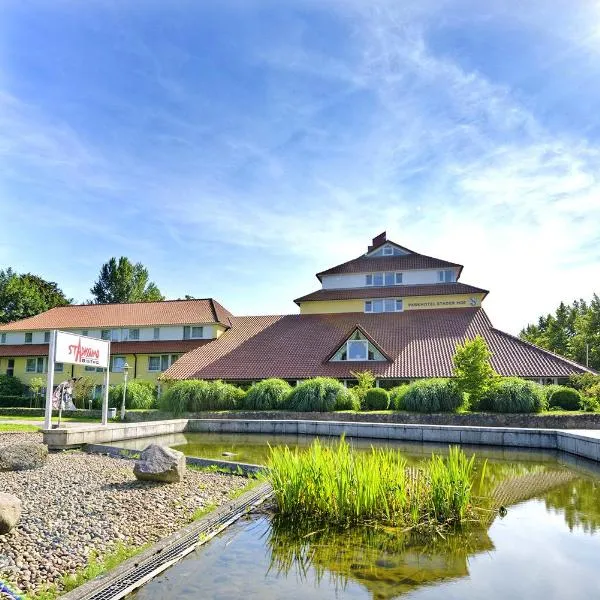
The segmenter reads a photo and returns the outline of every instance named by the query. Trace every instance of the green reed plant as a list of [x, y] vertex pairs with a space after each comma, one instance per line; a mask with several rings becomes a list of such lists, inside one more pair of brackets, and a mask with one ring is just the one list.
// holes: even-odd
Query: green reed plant
[[448, 458], [434, 457], [420, 469], [409, 469], [405, 460], [396, 449], [372, 448], [370, 452], [355, 453], [343, 438], [337, 445], [325, 446], [317, 440], [305, 451], [291, 450], [287, 447], [270, 448], [268, 477], [273, 486], [279, 514], [292, 520], [305, 519], [343, 527], [360, 523], [379, 523], [392, 526], [415, 527], [427, 524], [444, 524], [459, 523], [470, 515], [472, 482], [474, 475], [474, 458], [468, 459], [460, 449], [454, 449]]

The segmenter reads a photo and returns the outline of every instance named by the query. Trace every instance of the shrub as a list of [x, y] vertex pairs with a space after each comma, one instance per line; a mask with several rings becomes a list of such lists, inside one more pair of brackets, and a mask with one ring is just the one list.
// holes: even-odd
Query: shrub
[[484, 338], [478, 334], [473, 340], [468, 340], [463, 344], [458, 344], [453, 360], [455, 381], [459, 391], [469, 394], [471, 403], [476, 404], [484, 393], [492, 386], [497, 375], [490, 364], [491, 353]]
[[353, 392], [353, 391], [346, 388], [337, 395], [335, 406], [334, 409], [336, 411], [351, 410], [358, 411], [362, 408], [359, 400], [357, 396]]
[[579, 405], [580, 410], [588, 412], [596, 412], [600, 411], [600, 402], [596, 397], [583, 395], [582, 394]]
[[364, 410], [387, 410], [390, 402], [390, 398], [389, 394], [385, 389], [379, 388], [373, 388], [368, 390], [365, 396], [364, 405]]
[[358, 401], [361, 409], [365, 409], [365, 397], [369, 390], [374, 388], [375, 382], [375, 376], [370, 370], [361, 372], [357, 371], [357, 372], [352, 371], [351, 374], [357, 379], [357, 385], [351, 389]]
[[464, 404], [464, 395], [453, 381], [446, 379], [429, 379], [415, 382], [409, 385], [407, 390], [404, 394], [402, 402], [404, 410], [424, 413], [447, 412], [453, 412], [459, 409]]
[[410, 386], [407, 384], [392, 388], [389, 393], [390, 395], [390, 408], [397, 411], [404, 410], [404, 397], [408, 390]]
[[18, 396], [0, 395], [0, 407], [10, 407], [29, 408], [31, 405], [31, 399], [23, 396]]
[[0, 375], [0, 396], [22, 396], [26, 390], [26, 386], [17, 377], [5, 375]]
[[317, 377], [305, 381], [297, 385], [292, 391], [288, 398], [287, 407], [290, 411], [305, 412], [329, 412], [335, 410], [338, 396], [346, 394], [346, 389], [340, 382], [335, 379], [322, 377]]
[[246, 392], [235, 386], [221, 381], [189, 380], [175, 382], [161, 397], [159, 405], [161, 410], [178, 415], [184, 412], [197, 412], [211, 410], [229, 410], [237, 408], [241, 405]]
[[572, 388], [557, 386], [558, 388], [553, 389], [550, 394], [547, 394], [548, 404], [550, 408], [561, 408], [565, 410], [578, 410], [580, 405], [581, 395], [578, 391]]
[[76, 380], [73, 385], [73, 401], [76, 407], [80, 409], [86, 409], [90, 408], [90, 404], [93, 407], [101, 408], [102, 402], [102, 395], [94, 402], [93, 393], [96, 385], [94, 378], [89, 376], [83, 376]]
[[501, 413], [529, 413], [540, 412], [546, 408], [547, 404], [543, 387], [536, 383], [518, 378], [502, 378], [497, 381], [492, 388], [485, 393], [480, 402], [479, 407], [482, 410]]
[[582, 374], [577, 375], [573, 375], [569, 377], [569, 385], [583, 392], [592, 387], [600, 383], [600, 375], [595, 375], [595, 374], [586, 372]]
[[[151, 390], [145, 382], [141, 382], [137, 380], [133, 380], [127, 383], [125, 405], [129, 409], [148, 409], [152, 407], [154, 403], [154, 397]], [[110, 387], [109, 392], [109, 400], [112, 406], [117, 407], [121, 406], [123, 396], [124, 384], [122, 383], [115, 386]]]
[[246, 393], [243, 404], [243, 407], [249, 410], [275, 410], [284, 408], [285, 403], [292, 390], [291, 385], [285, 381], [281, 379], [272, 378], [263, 380], [252, 385]]

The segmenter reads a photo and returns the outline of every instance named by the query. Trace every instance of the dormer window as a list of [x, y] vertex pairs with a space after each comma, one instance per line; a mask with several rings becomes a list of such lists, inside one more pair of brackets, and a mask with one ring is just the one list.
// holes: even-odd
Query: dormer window
[[382, 254], [385, 256], [389, 256], [394, 254], [394, 248], [391, 246], [385, 246], [384, 245]]
[[361, 331], [356, 330], [350, 337], [337, 351], [330, 360], [335, 361], [385, 361], [386, 358], [373, 343], [371, 343]]

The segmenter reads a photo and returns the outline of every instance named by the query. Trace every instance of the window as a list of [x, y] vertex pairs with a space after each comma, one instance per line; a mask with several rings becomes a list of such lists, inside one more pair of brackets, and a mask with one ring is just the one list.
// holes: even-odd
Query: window
[[454, 272], [451, 270], [441, 270], [443, 271], [438, 271], [438, 281], [441, 282], [453, 282], [455, 281], [454, 276]]
[[148, 371], [151, 372], [166, 371], [179, 357], [179, 355], [162, 355], [158, 356], [150, 356], [148, 359]]
[[161, 370], [161, 357], [159, 356], [149, 356], [148, 359], [148, 371], [151, 372], [156, 372]]
[[64, 364], [62, 363], [55, 363], [54, 367], [54, 371], [57, 372], [63, 372], [64, 368]]
[[393, 255], [394, 253], [394, 248], [391, 246], [384, 246], [383, 249], [383, 255], [386, 256]]
[[347, 343], [347, 360], [351, 361], [356, 360], [368, 360], [368, 341], [364, 340], [349, 340]]
[[382, 273], [374, 273], [365, 275], [365, 286], [374, 286], [378, 287], [385, 286], [390, 286], [402, 284], [403, 280], [403, 274], [400, 272], [386, 272]]
[[89, 331], [87, 330], [82, 330], [81, 335], [83, 336], [87, 336], [89, 335]]
[[42, 356], [37, 358], [28, 358], [26, 362], [26, 372], [31, 372], [44, 373], [44, 364], [45, 360]]
[[193, 339], [202, 338], [203, 336], [203, 328], [202, 326], [198, 326], [196, 327], [192, 327], [191, 330], [191, 338]]
[[51, 332], [47, 331], [45, 332], [44, 333], [44, 343], [49, 343], [50, 341], [50, 333]]
[[116, 356], [112, 357], [112, 366], [111, 371], [116, 373], [120, 373], [123, 372], [123, 368], [126, 361], [124, 356]]
[[398, 312], [403, 311], [403, 303], [402, 299], [387, 298], [385, 299], [378, 299], [366, 300], [364, 304], [364, 312], [369, 313]]
[[129, 329], [129, 340], [131, 340], [138, 341], [140, 337], [140, 332], [139, 328], [134, 328], [136, 329]]
[[86, 365], [84, 368], [85, 371], [88, 372], [95, 372], [96, 368], [92, 366]]
[[6, 375], [10, 377], [14, 376], [14, 368], [15, 360], [13, 359], [8, 359], [7, 366]]
[[0, 342], [1, 344], [5, 344], [6, 342], [6, 333], [2, 333], [1, 335], [0, 333]]
[[121, 330], [119, 329], [112, 329], [111, 332], [111, 338], [110, 336], [111, 341], [116, 342], [122, 341], [121, 340]]
[[25, 344], [31, 344], [32, 342], [32, 332], [29, 332], [25, 333]]
[[110, 340], [110, 330], [101, 330], [101, 339], [104, 340]]
[[159, 340], [160, 338], [160, 329], [159, 327], [155, 327], [153, 330], [153, 340]]

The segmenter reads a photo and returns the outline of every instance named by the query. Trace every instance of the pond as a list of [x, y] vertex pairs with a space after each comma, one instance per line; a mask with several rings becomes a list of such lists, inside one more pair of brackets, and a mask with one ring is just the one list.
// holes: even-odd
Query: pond
[[[307, 599], [316, 598], [456, 600], [523, 598], [542, 600], [600, 597], [600, 579], [597, 572], [600, 553], [600, 470], [596, 464], [551, 452], [507, 450], [477, 447], [465, 451], [476, 454], [479, 465], [488, 460], [481, 492], [494, 493], [508, 509], [504, 516], [493, 513], [481, 525], [450, 535], [424, 538], [394, 530], [358, 527], [344, 533], [307, 529], [291, 530], [269, 514], [257, 514], [240, 521], [130, 596], [131, 600], [170, 599], [194, 599], [221, 600], [238, 598], [277, 599]], [[308, 445], [311, 439], [285, 436], [202, 434], [186, 434], [170, 441], [188, 454], [221, 459], [223, 451], [236, 454], [231, 460], [263, 464], [269, 444]], [[448, 447], [413, 443], [388, 443], [399, 448], [410, 464], [417, 464], [435, 452], [446, 452]], [[368, 448], [377, 441], [348, 440], [359, 449]]]

